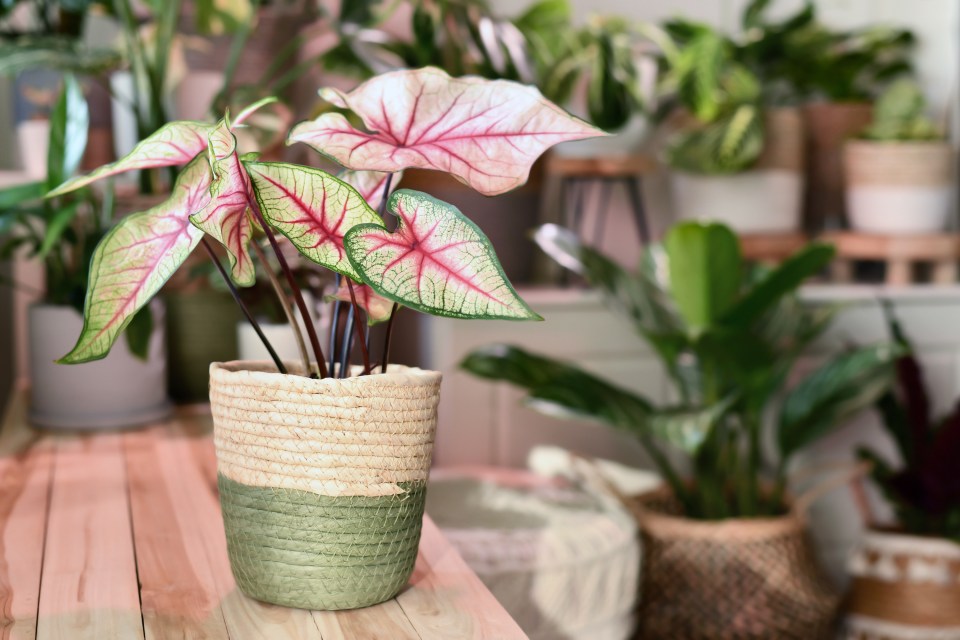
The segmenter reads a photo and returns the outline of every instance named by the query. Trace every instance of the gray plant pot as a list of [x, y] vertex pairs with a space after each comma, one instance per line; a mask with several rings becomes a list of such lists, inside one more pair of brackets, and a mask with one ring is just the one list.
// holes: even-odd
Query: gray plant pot
[[30, 328], [31, 404], [29, 415], [31, 423], [44, 428], [77, 430], [130, 427], [148, 424], [166, 418], [172, 410], [167, 397], [164, 316], [164, 306], [154, 302], [154, 332], [150, 340], [148, 360], [143, 361], [133, 356], [128, 348], [124, 336], [120, 338], [105, 359], [77, 365], [61, 365], [54, 362], [72, 348], [83, 327], [83, 318], [73, 307], [42, 304], [33, 305], [29, 311]]

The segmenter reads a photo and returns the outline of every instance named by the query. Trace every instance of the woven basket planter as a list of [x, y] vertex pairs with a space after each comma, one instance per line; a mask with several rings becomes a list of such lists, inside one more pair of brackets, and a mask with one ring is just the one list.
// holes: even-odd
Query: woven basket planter
[[441, 374], [393, 365], [387, 373], [337, 380], [278, 374], [271, 364], [263, 362], [232, 362], [210, 365], [211, 398], [221, 503], [232, 570], [240, 589], [252, 598], [286, 606], [323, 610], [349, 609], [372, 605], [393, 598], [406, 584], [414, 568], [420, 537], [427, 478], [432, 456]]
[[850, 559], [848, 570], [852, 578], [852, 586], [848, 604], [844, 638], [851, 640], [960, 640], [960, 544], [949, 540], [874, 531], [866, 533], [859, 549]]
[[652, 495], [638, 496], [636, 510], [640, 525], [643, 551], [640, 608], [640, 637], [651, 640], [683, 638], [687, 640], [750, 640], [779, 639], [814, 640], [831, 637], [839, 599], [819, 572], [800, 517], [794, 514], [776, 518], [734, 519], [714, 522], [693, 520], [666, 513], [675, 510], [670, 501], [664, 499], [662, 491]]
[[955, 152], [948, 142], [883, 142], [856, 140], [845, 143], [843, 156], [846, 179], [846, 199], [850, 223], [853, 229], [867, 233], [890, 234], [916, 234], [941, 232], [946, 229], [954, 197]]

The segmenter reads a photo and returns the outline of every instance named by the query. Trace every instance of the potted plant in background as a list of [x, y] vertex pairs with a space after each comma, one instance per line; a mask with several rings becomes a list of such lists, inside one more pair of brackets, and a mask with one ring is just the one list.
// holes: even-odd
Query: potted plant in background
[[[461, 366], [475, 375], [527, 388], [530, 406], [553, 415], [590, 418], [637, 435], [669, 488], [669, 495], [635, 497], [644, 547], [640, 629], [643, 638], [827, 637], [840, 600], [819, 575], [804, 533], [803, 512], [813, 494], [791, 502], [786, 495], [788, 465], [794, 454], [872, 404], [890, 385], [897, 348], [886, 344], [858, 348], [836, 356], [788, 389], [794, 364], [806, 346], [827, 328], [832, 314], [803, 308], [795, 294], [800, 284], [828, 264], [834, 252], [828, 245], [811, 244], [773, 270], [744, 268], [736, 235], [723, 225], [684, 222], [669, 231], [662, 246], [648, 247], [638, 274], [631, 274], [560, 228], [548, 226], [539, 231], [539, 242], [562, 264], [581, 273], [623, 312], [662, 360], [679, 399], [677, 405], [661, 407], [575, 365], [499, 344], [469, 354]], [[776, 443], [777, 457], [769, 470], [763, 455], [768, 437]], [[772, 433], [764, 428], [765, 419], [772, 418]]]
[[[349, 93], [323, 89], [321, 96], [360, 119], [365, 129], [355, 129], [341, 113], [328, 113], [292, 129], [290, 142], [305, 142], [351, 170], [384, 172], [380, 214], [350, 184], [323, 171], [293, 164], [261, 162], [239, 150], [233, 131], [249, 117], [252, 108], [212, 126], [185, 122], [170, 124], [144, 140], [130, 156], [57, 188], [54, 197], [134, 167], [183, 166], [170, 198], [156, 209], [126, 218], [96, 247], [85, 306], [85, 325], [76, 345], [60, 362], [80, 363], [104, 357], [121, 331], [199, 244], [212, 253], [206, 233], [226, 246], [230, 270], [215, 259], [231, 289], [252, 284], [256, 274], [250, 248], [254, 235], [262, 230], [300, 313], [308, 315], [303, 298], [277, 238], [284, 235], [304, 257], [337, 273], [355, 319], [392, 320], [399, 305], [446, 317], [527, 320], [538, 319], [510, 286], [487, 238], [456, 208], [419, 191], [399, 190], [389, 196], [393, 174], [413, 166], [449, 172], [485, 195], [497, 195], [523, 184], [536, 157], [553, 144], [603, 133], [558, 109], [535, 89], [506, 81], [450, 77], [440, 69], [429, 68], [378, 75]], [[416, 559], [439, 395], [440, 373], [389, 365], [389, 335], [381, 350], [367, 343], [360, 322], [347, 323], [327, 361], [313, 324], [305, 325], [311, 357], [305, 362], [282, 362], [270, 347], [272, 362], [212, 363], [211, 392], [221, 500], [232, 567], [239, 586], [247, 595], [278, 604], [316, 609], [352, 608], [378, 603], [395, 595], [408, 580]], [[349, 367], [352, 346], [362, 353], [362, 366]], [[388, 210], [398, 221], [391, 232], [382, 216]]]
[[29, 251], [29, 257], [43, 261], [46, 285], [40, 301], [29, 308], [29, 352], [32, 384], [31, 389], [30, 421], [47, 428], [95, 428], [133, 426], [161, 419], [171, 412], [166, 392], [166, 368], [162, 304], [141, 308], [124, 331], [127, 340], [104, 360], [85, 370], [57, 367], [54, 362], [83, 323], [80, 313], [89, 283], [86, 275], [96, 245], [114, 223], [112, 192], [109, 188], [101, 201], [88, 188], [43, 201], [43, 194], [75, 172], [85, 149], [88, 120], [88, 108], [78, 82], [68, 74], [52, 115], [48, 148], [47, 179], [0, 191], [0, 239], [0, 259], [11, 259], [16, 252]]
[[847, 607], [846, 630], [850, 637], [898, 640], [930, 640], [956, 636], [960, 625], [960, 609], [955, 605], [960, 599], [960, 483], [957, 479], [956, 462], [960, 453], [960, 408], [956, 407], [942, 417], [934, 419], [922, 369], [890, 306], [886, 305], [891, 334], [905, 352], [896, 360], [896, 387], [877, 402], [877, 409], [898, 454], [899, 463], [892, 463], [874, 451], [860, 450], [860, 457], [872, 463], [872, 480], [892, 507], [896, 518], [893, 526], [874, 525], [865, 533], [859, 549], [851, 558], [849, 565], [852, 587]]
[[669, 167], [675, 214], [679, 219], [718, 219], [741, 233], [774, 232], [794, 232], [800, 228], [803, 187], [803, 131], [800, 113], [796, 108], [772, 106], [766, 101], [762, 85], [752, 71], [737, 59], [737, 44], [705, 25], [683, 21], [673, 21], [662, 32], [650, 26], [649, 31], [661, 47], [665, 69], [661, 90], [668, 98], [666, 104], [675, 107], [673, 125], [677, 130], [667, 139], [664, 159]]
[[857, 138], [846, 142], [843, 155], [848, 217], [852, 228], [866, 233], [899, 234], [935, 233], [946, 230], [955, 193], [955, 153], [945, 136], [925, 114], [926, 102], [918, 86], [911, 80], [903, 79], [891, 85], [876, 103], [872, 122]]

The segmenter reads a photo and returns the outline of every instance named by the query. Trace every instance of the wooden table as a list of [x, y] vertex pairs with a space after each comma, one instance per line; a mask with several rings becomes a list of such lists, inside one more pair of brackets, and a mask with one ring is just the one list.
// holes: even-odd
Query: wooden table
[[410, 584], [394, 600], [366, 609], [336, 612], [313, 612], [263, 604], [245, 596], [237, 590], [230, 571], [217, 494], [210, 416], [182, 414], [167, 423], [138, 431], [81, 435], [50, 435], [27, 427], [25, 393], [12, 396], [0, 436], [0, 639], [118, 640], [192, 638], [246, 640], [322, 639], [333, 640], [521, 639], [526, 636], [443, 537], [429, 518], [425, 518], [419, 556]]

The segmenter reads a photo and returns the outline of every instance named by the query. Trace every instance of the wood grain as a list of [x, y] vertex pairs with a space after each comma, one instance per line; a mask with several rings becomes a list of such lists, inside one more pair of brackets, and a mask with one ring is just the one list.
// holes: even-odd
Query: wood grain
[[26, 426], [26, 403], [24, 394], [12, 393], [0, 433], [0, 640], [31, 640], [35, 638], [45, 531], [52, 467], [52, 457], [49, 442], [38, 443], [39, 435]]
[[144, 638], [129, 516], [125, 468], [119, 434], [96, 434], [77, 437], [60, 437], [56, 443], [56, 455], [42, 574], [37, 637], [41, 640], [97, 640], [111, 638], [135, 640]]
[[198, 544], [196, 527], [181, 505], [193, 489], [184, 483], [180, 471], [183, 462], [169, 452], [172, 442], [162, 436], [164, 429], [156, 428], [142, 432], [126, 434], [124, 440], [134, 542], [140, 587], [141, 609], [146, 640], [202, 639], [228, 640], [227, 628], [223, 616], [210, 562], [202, 544]]
[[422, 640], [477, 639], [516, 640], [528, 638], [442, 535], [430, 518], [425, 516], [419, 556], [409, 587], [397, 596], [396, 600]]

